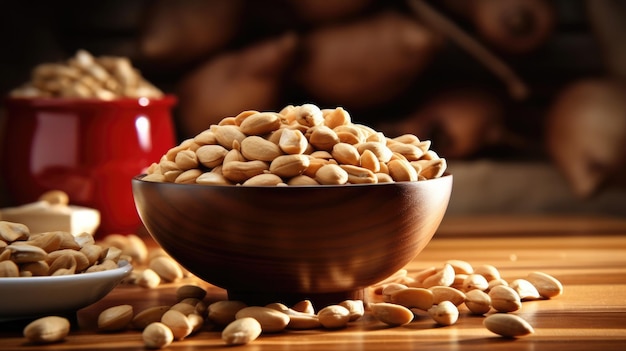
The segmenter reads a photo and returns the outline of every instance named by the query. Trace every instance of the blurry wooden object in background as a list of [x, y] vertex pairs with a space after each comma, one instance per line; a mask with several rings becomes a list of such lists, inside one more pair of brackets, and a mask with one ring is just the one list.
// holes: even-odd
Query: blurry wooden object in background
[[352, 22], [318, 27], [303, 37], [300, 60], [295, 71], [297, 84], [318, 104], [332, 106], [344, 106], [350, 109], [366, 108], [390, 102], [409, 87], [418, 74], [426, 68], [440, 46], [440, 37], [410, 17], [391, 11], [383, 11], [374, 15]]
[[437, 152], [449, 159], [460, 159], [473, 157], [490, 147], [499, 143], [508, 142], [504, 139], [508, 133], [504, 125], [504, 112], [502, 104], [496, 96], [488, 92], [473, 88], [461, 88], [457, 89], [451, 89], [435, 94], [422, 106], [406, 118], [401, 120], [383, 124], [380, 129], [387, 135], [394, 136], [408, 133], [417, 135], [420, 139], [432, 141], [437, 148]]
[[585, 198], [595, 195], [608, 183], [625, 183], [626, 173], [626, 46], [624, 42], [626, 7], [625, 2], [611, 0], [599, 1], [586, 0], [587, 12], [592, 30], [600, 45], [606, 71], [602, 77], [586, 77], [575, 80], [569, 84], [555, 96], [554, 103], [548, 111], [546, 124], [547, 150], [558, 167], [564, 174], [576, 195]]
[[186, 63], [216, 52], [227, 44], [236, 34], [240, 25], [242, 1], [238, 0], [223, 1], [219, 0], [188, 0], [184, 1], [168, 0], [157, 0], [149, 5], [146, 10], [146, 19], [140, 38], [140, 50], [145, 59], [166, 66]]
[[352, 0], [330, 1], [308, 0], [288, 0], [289, 4], [298, 20], [308, 24], [313, 24], [318, 25], [322, 23], [330, 22], [357, 14], [369, 8], [375, 0]]
[[545, 44], [551, 35], [556, 21], [554, 11], [550, 2], [545, 0], [473, 0], [468, 2], [466, 14], [473, 24], [479, 37], [499, 51], [511, 54], [522, 54], [530, 52]]
[[292, 33], [288, 33], [280, 37], [258, 43], [236, 51], [222, 53], [207, 61], [190, 72], [179, 81], [177, 91], [180, 112], [178, 121], [179, 133], [188, 137], [196, 135], [208, 128], [212, 124], [216, 124], [225, 117], [234, 116], [242, 111], [251, 109], [263, 111], [272, 109], [278, 104], [284, 74], [293, 57], [297, 42], [297, 37]]
[[563, 173], [576, 195], [585, 198], [594, 195], [608, 182], [614, 181], [626, 174], [626, 85], [621, 81], [606, 79], [583, 79], [572, 83], [558, 94], [546, 117], [546, 147], [554, 162]]
[[597, 1], [587, 0], [587, 10], [591, 28], [601, 46], [604, 61], [609, 74], [620, 79], [626, 79], [626, 46], [624, 40], [624, 36], [626, 32], [626, 2], [619, 0], [611, 0]]

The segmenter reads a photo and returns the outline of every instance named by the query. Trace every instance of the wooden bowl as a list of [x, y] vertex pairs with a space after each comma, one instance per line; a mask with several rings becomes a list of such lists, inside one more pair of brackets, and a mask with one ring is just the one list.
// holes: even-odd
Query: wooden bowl
[[143, 181], [139, 175], [132, 180], [133, 192], [139, 215], [149, 232], [158, 244], [185, 268], [207, 282], [227, 290], [229, 299], [242, 300], [250, 304], [263, 304], [273, 302], [293, 303], [305, 299], [325, 304], [363, 297], [363, 289], [386, 278], [413, 260], [434, 235], [446, 211], [452, 188], [452, 174], [426, 181], [362, 185], [274, 187], [214, 186], [190, 184], [160, 183]]

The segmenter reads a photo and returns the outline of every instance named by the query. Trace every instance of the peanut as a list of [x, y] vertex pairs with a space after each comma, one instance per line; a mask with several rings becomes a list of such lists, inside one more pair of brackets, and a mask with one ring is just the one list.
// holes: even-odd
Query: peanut
[[306, 156], [298, 154], [292, 155], [282, 155], [277, 157], [270, 163], [269, 170], [272, 173], [280, 177], [288, 178], [292, 178], [302, 174], [310, 165], [310, 158]]
[[192, 325], [185, 314], [176, 310], [170, 309], [162, 315], [160, 322], [167, 326], [172, 332], [173, 336], [175, 340], [181, 340], [190, 335], [193, 330], [193, 326]]
[[461, 291], [457, 289], [452, 288], [448, 286], [433, 286], [428, 288], [433, 294], [433, 304], [438, 304], [444, 301], [448, 301], [452, 302], [456, 306], [458, 306], [464, 302], [465, 302], [466, 295]]
[[501, 278], [500, 279], [496, 279], [489, 281], [488, 287], [486, 291], [490, 291], [493, 287], [501, 285], [508, 286], [509, 286], [508, 282], [505, 280]]
[[295, 121], [304, 126], [311, 127], [322, 125], [324, 121], [324, 117], [322, 111], [316, 105], [310, 104], [305, 104], [296, 107], [293, 111], [295, 114]]
[[472, 314], [483, 315], [491, 310], [491, 300], [490, 296], [486, 293], [482, 291], [477, 289], [473, 289], [465, 293], [465, 304]]
[[188, 298], [195, 298], [201, 300], [205, 298], [207, 291], [200, 286], [187, 284], [181, 286], [177, 288], [176, 293], [176, 297], [177, 301], [182, 301]]
[[290, 307], [294, 310], [298, 312], [309, 314], [315, 314], [314, 306], [310, 300], [302, 300]]
[[448, 301], [442, 301], [441, 303], [432, 306], [428, 311], [429, 314], [433, 320], [439, 324], [448, 326], [456, 323], [457, 319], [458, 321], [459, 312], [456, 306], [452, 302]]
[[238, 319], [233, 321], [226, 326], [222, 332], [222, 340], [228, 345], [241, 345], [250, 343], [258, 338], [262, 331], [261, 324], [256, 319], [249, 317]]
[[357, 320], [362, 317], [365, 313], [365, 310], [364, 305], [362, 300], [344, 300], [338, 305], [345, 307], [349, 312], [349, 321], [353, 321]]
[[267, 134], [280, 128], [281, 122], [280, 118], [278, 114], [274, 113], [264, 112], [266, 113], [256, 113], [248, 116], [243, 119], [239, 125], [241, 131], [247, 135], [260, 135]]
[[522, 307], [520, 297], [516, 291], [510, 287], [506, 286], [496, 286], [488, 292], [491, 299], [491, 304], [494, 309], [500, 312], [513, 312], [518, 310]]
[[289, 315], [289, 323], [286, 328], [289, 329], [303, 330], [308, 329], [313, 329], [318, 328], [322, 326], [317, 315], [311, 315], [304, 313], [293, 313], [296, 312], [292, 310], [288, 313]]
[[552, 276], [542, 272], [530, 272], [526, 278], [527, 281], [534, 285], [540, 295], [545, 298], [551, 298], [559, 295], [563, 293], [563, 287], [560, 281]]
[[228, 185], [232, 184], [220, 173], [214, 172], [206, 172], [202, 174], [197, 178], [196, 179], [196, 183], [198, 184], [209, 185]]
[[339, 166], [334, 164], [326, 164], [319, 168], [319, 169], [315, 174], [315, 180], [319, 183], [323, 185], [340, 185], [348, 183], [349, 175], [345, 170]]
[[216, 145], [210, 144], [208, 145], [204, 145], [198, 148], [195, 152], [199, 163], [208, 168], [213, 168], [223, 163], [225, 157], [229, 150], [220, 145]]
[[173, 310], [178, 311], [187, 316], [196, 312], [195, 302], [194, 304], [193, 304], [186, 302], [178, 302], [170, 307], [170, 310]]
[[464, 280], [462, 284], [463, 290], [467, 292], [471, 290], [476, 289], [484, 291], [489, 287], [489, 284], [485, 277], [479, 274], [472, 273], [468, 275]]
[[344, 328], [348, 323], [350, 319], [350, 311], [346, 308], [342, 306], [338, 305], [331, 305], [323, 308], [317, 313], [317, 316], [321, 325], [325, 328], [332, 329]]
[[133, 307], [130, 305], [120, 305], [112, 307], [106, 309], [99, 314], [97, 322], [99, 330], [104, 331], [118, 331], [124, 329], [129, 326], [133, 318]]
[[514, 338], [515, 337], [523, 336], [534, 333], [533, 327], [526, 321], [520, 317], [513, 314], [494, 314], [485, 318], [483, 322], [484, 326], [493, 333], [506, 337]]
[[159, 275], [159, 277], [165, 281], [172, 282], [179, 280], [183, 277], [183, 273], [181, 268], [178, 263], [171, 258], [166, 256], [162, 256], [152, 259], [149, 263], [149, 268]]
[[170, 306], [164, 305], [158, 306], [150, 307], [136, 314], [131, 321], [131, 326], [136, 329], [140, 330], [144, 330], [149, 325], [155, 322], [160, 322], [161, 319], [164, 313], [170, 309]]
[[541, 296], [535, 286], [526, 279], [514, 279], [509, 285], [512, 289], [516, 291], [522, 301], [535, 300], [540, 298]]
[[143, 341], [146, 348], [153, 349], [158, 349], [163, 348], [169, 346], [173, 342], [174, 338], [172, 331], [164, 324], [160, 322], [152, 322], [147, 326], [143, 329], [142, 336]]
[[278, 145], [275, 144], [270, 141], [258, 136], [249, 136], [241, 141], [241, 152], [244, 157], [248, 160], [257, 160], [270, 162], [276, 158], [282, 155], [282, 152]]
[[236, 313], [247, 306], [246, 304], [240, 301], [232, 300], [226, 300], [224, 301], [218, 301], [213, 303], [208, 306], [208, 316], [209, 320], [210, 320], [218, 325], [222, 325], [223, 326], [227, 325], [236, 319]]
[[422, 281], [422, 285], [427, 288], [434, 286], [450, 286], [454, 282], [455, 272], [453, 267], [449, 264], [444, 264], [443, 268], [439, 270], [434, 274], [426, 278]]
[[63, 191], [59, 190], [49, 190], [40, 195], [38, 199], [41, 201], [45, 201], [52, 205], [60, 205], [64, 206], [68, 205], [69, 201], [69, 197], [67, 193]]
[[30, 342], [44, 344], [57, 342], [62, 340], [69, 334], [70, 328], [70, 323], [68, 319], [56, 316], [49, 316], [37, 319], [29, 323], [23, 330], [23, 334]]
[[225, 163], [222, 169], [223, 176], [230, 181], [238, 183], [243, 182], [248, 179], [254, 176], [261, 174], [265, 171], [269, 169], [269, 165], [265, 162], [260, 160], [256, 160], [252, 161], [233, 161]]
[[55, 232], [47, 232], [38, 234], [30, 235], [28, 240], [24, 242], [30, 245], [36, 246], [41, 248], [48, 253], [59, 249], [62, 241], [62, 236]]
[[434, 300], [433, 292], [427, 289], [423, 288], [408, 288], [404, 289], [401, 289], [390, 294], [391, 303], [397, 304], [409, 308], [417, 308], [421, 310], [427, 311], [433, 304], [433, 298]]
[[472, 265], [468, 262], [461, 260], [451, 259], [453, 260], [448, 260], [444, 263], [446, 263], [452, 266], [455, 272], [455, 274], [470, 274], [474, 273], [474, 270]]
[[285, 329], [289, 323], [290, 317], [286, 314], [268, 307], [250, 306], [241, 309], [236, 313], [235, 318], [238, 319], [248, 317], [256, 319], [261, 325], [262, 332], [267, 333], [272, 333], [281, 331]]
[[11, 259], [16, 263], [21, 263], [34, 262], [44, 260], [47, 258], [48, 254], [46, 251], [39, 247], [31, 245], [25, 244], [18, 244], [14, 243], [9, 245], [4, 249], [11, 252]]
[[281, 150], [287, 154], [303, 154], [306, 150], [308, 146], [308, 141], [304, 135], [298, 130], [286, 129], [282, 129], [279, 140], [278, 144]]
[[500, 274], [498, 270], [495, 266], [487, 264], [476, 266], [473, 273], [481, 275], [489, 282], [493, 280], [499, 279], [501, 278]]
[[366, 168], [361, 167], [352, 165], [339, 165], [348, 175], [348, 183], [353, 184], [370, 184], [377, 183], [378, 179], [374, 173], [370, 170]]
[[408, 288], [409, 287], [405, 285], [400, 283], [389, 283], [382, 288], [382, 293], [384, 303], [385, 302], [392, 302], [391, 295], [397, 291]]
[[252, 177], [243, 182], [242, 186], [274, 186], [284, 184], [282, 178], [275, 174], [267, 173], [268, 174], [260, 174]]
[[10, 260], [3, 260], [5, 261], [0, 261], [0, 277], [19, 277], [20, 275], [20, 270], [17, 264], [14, 262]]
[[391, 303], [387, 303], [384, 302], [380, 303], [376, 303], [370, 304], [371, 311], [375, 318], [388, 325], [393, 326], [398, 326], [405, 325], [409, 323], [413, 320], [414, 316], [412, 311], [406, 307]]
[[347, 125], [351, 123], [351, 118], [349, 113], [345, 109], [338, 107], [334, 109], [325, 109], [321, 111], [324, 117], [324, 124], [331, 128], [334, 128], [343, 125]]

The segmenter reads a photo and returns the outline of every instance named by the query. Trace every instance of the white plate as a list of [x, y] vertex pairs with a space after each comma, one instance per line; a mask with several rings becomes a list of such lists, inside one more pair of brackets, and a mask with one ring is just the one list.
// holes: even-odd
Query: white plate
[[76, 311], [99, 300], [109, 293], [122, 279], [129, 275], [132, 269], [132, 265], [125, 261], [121, 261], [118, 268], [105, 271], [58, 276], [34, 277], [0, 278], [0, 321], [35, 317]]

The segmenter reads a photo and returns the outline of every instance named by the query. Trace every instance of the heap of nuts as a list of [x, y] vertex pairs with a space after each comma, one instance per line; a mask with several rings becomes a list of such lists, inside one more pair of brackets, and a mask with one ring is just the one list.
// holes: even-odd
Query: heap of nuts
[[0, 277], [22, 277], [63, 275], [94, 272], [111, 269], [118, 268], [118, 262], [124, 258], [120, 249], [110, 246], [109, 247], [96, 243], [92, 235], [86, 232], [75, 236], [68, 232], [62, 231], [54, 231], [39, 233], [31, 233], [26, 225], [19, 223], [4, 221], [0, 221]]
[[[186, 283], [177, 287], [175, 304], [150, 307], [136, 313], [132, 305], [124, 304], [104, 309], [98, 316], [98, 328], [105, 333], [130, 329], [140, 330], [146, 348], [161, 348], [192, 335], [208, 324], [221, 328], [221, 339], [228, 345], [246, 344], [265, 334], [290, 330], [320, 329], [333, 330], [344, 328], [361, 318], [367, 311], [377, 320], [390, 326], [402, 326], [413, 322], [417, 316], [428, 315], [437, 325], [446, 326], [455, 324], [459, 317], [461, 304], [470, 314], [486, 316], [483, 323], [489, 331], [505, 337], [514, 338], [534, 333], [533, 327], [515, 313], [521, 309], [524, 301], [553, 298], [563, 293], [563, 286], [557, 279], [543, 272], [530, 272], [527, 277], [505, 281], [496, 267], [488, 264], [473, 266], [468, 262], [460, 260], [448, 260], [440, 267], [432, 266], [410, 275], [404, 268], [368, 289], [368, 303], [358, 300], [348, 300], [318, 309], [307, 299], [289, 307], [279, 302], [261, 306], [249, 306], [241, 301], [226, 300], [207, 303], [205, 299], [207, 292], [202, 287]], [[85, 273], [118, 267], [118, 261], [123, 259], [134, 263], [133, 273], [125, 282], [152, 289], [163, 283], [179, 283], [190, 274], [160, 248], [149, 250], [144, 241], [135, 234], [109, 234], [97, 243], [88, 233], [76, 236], [60, 231], [32, 234], [24, 224], [0, 221], [0, 277], [21, 277]], [[65, 317], [49, 316], [35, 320], [25, 327], [24, 335], [30, 342], [47, 343], [63, 340], [70, 332], [70, 322]]]
[[[531, 272], [523, 279], [516, 279], [509, 282], [501, 278], [498, 269], [490, 264], [473, 267], [469, 262], [458, 260], [448, 260], [440, 267], [431, 267], [410, 275], [403, 268], [384, 281], [369, 287], [369, 303], [358, 300], [346, 300], [334, 305], [324, 306], [318, 309], [307, 299], [290, 306], [277, 302], [262, 306], [250, 306], [239, 300], [222, 300], [209, 303], [205, 299], [208, 291], [197, 285], [185, 282], [176, 288], [176, 300], [172, 304], [153, 306], [137, 312], [132, 305], [126, 304], [109, 307], [100, 312], [97, 320], [99, 331], [106, 332], [133, 330], [141, 331], [141, 337], [146, 348], [164, 348], [176, 341], [190, 337], [208, 325], [221, 330], [220, 334], [223, 344], [232, 345], [248, 344], [263, 335], [294, 330], [322, 329], [327, 331], [338, 330], [358, 321], [367, 312], [377, 320], [391, 327], [404, 326], [414, 321], [416, 316], [427, 315], [439, 326], [449, 326], [456, 323], [460, 315], [459, 307], [464, 304], [469, 314], [486, 316], [483, 323], [489, 331], [507, 338], [515, 338], [533, 333], [534, 329], [528, 322], [514, 313], [522, 308], [522, 301], [553, 298], [563, 293], [563, 286], [556, 278], [541, 272]], [[63, 340], [69, 333], [69, 321], [60, 317], [52, 316], [35, 320], [24, 329], [24, 334], [31, 342], [46, 343]], [[147, 254], [148, 266], [160, 277], [168, 277], [168, 282], [179, 282], [183, 276], [175, 261], [170, 261], [162, 251], [158, 249]], [[108, 241], [123, 245], [129, 244], [123, 237], [114, 236]], [[160, 257], [165, 257], [160, 264], [150, 263]]]
[[[405, 270], [401, 270], [391, 277], [371, 288], [374, 299], [383, 302], [374, 302], [369, 304], [372, 313], [380, 318], [390, 319], [391, 314], [397, 318], [388, 323], [400, 325], [412, 322], [414, 314], [425, 313], [429, 314], [435, 322], [441, 325], [453, 325], [459, 317], [459, 305], [464, 304], [470, 313], [477, 315], [487, 315], [483, 323], [487, 329], [497, 334], [507, 337], [520, 337], [534, 332], [531, 325], [519, 316], [509, 313], [520, 310], [524, 301], [548, 299], [563, 294], [563, 286], [555, 277], [542, 272], [531, 272], [524, 278], [513, 279], [510, 283], [503, 279], [495, 266], [486, 264], [474, 267], [470, 263], [460, 260], [447, 260], [442, 267], [429, 267], [409, 277]], [[381, 308], [396, 310], [393, 314], [386, 311], [378, 313]]]
[[233, 117], [227, 117], [194, 137], [186, 140], [168, 151], [158, 162], [151, 165], [143, 179], [148, 181], [221, 185], [265, 186], [288, 185], [333, 185], [417, 181], [441, 177], [446, 169], [446, 161], [429, 148], [431, 143], [427, 140], [423, 141], [414, 135], [408, 134], [392, 138], [361, 124], [352, 123], [349, 113], [342, 108], [322, 109], [312, 103], [297, 106], [290, 105], [277, 112], [244, 111]]
[[36, 66], [31, 73], [31, 80], [20, 87], [16, 88], [9, 94], [13, 97], [26, 98], [42, 97], [47, 98], [91, 98], [105, 100], [110, 100], [118, 98], [137, 98], [141, 97], [154, 98], [162, 97], [163, 93], [153, 85], [144, 79], [138, 70], [133, 67], [129, 59], [124, 57], [107, 56], [95, 57], [85, 50], [78, 50], [74, 57], [69, 58], [66, 62], [54, 63], [43, 63]]

